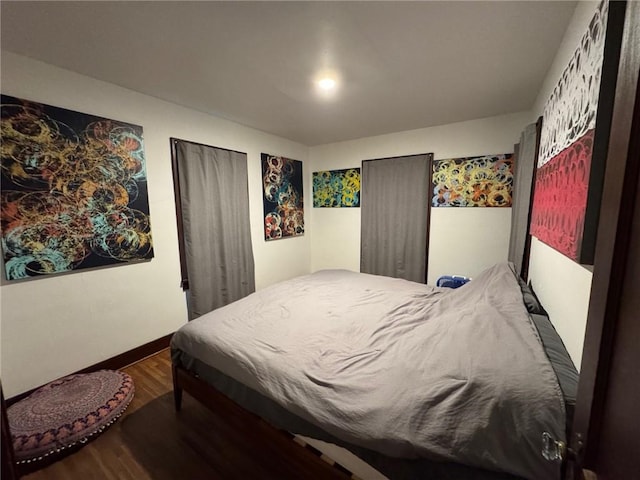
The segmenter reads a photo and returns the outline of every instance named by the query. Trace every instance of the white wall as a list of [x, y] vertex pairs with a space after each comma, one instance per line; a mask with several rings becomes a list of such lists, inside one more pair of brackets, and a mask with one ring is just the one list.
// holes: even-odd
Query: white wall
[[[522, 130], [530, 120], [530, 111], [513, 114], [354, 140], [309, 148], [310, 171], [337, 169], [360, 166], [362, 160], [433, 152], [435, 159], [452, 158], [477, 155], [510, 153]], [[433, 284], [440, 275], [453, 273], [474, 276], [484, 269], [507, 258], [510, 227], [511, 208], [433, 208], [431, 214], [428, 282]], [[311, 267], [313, 271], [326, 268], [345, 268], [359, 272], [360, 238], [360, 208], [311, 208], [310, 223], [313, 234], [311, 238]]]
[[580, 367], [589, 303], [592, 275], [590, 271], [579, 264], [570, 260], [542, 242], [533, 237], [531, 249], [531, 255], [529, 276], [536, 294], [547, 311], [551, 320], [563, 341], [576, 366]]
[[[179, 286], [180, 277], [169, 137], [175, 137], [248, 153], [251, 224], [257, 288], [310, 271], [310, 235], [266, 243], [263, 238], [260, 160], [261, 151], [307, 161], [308, 147], [109, 84], [10, 53], [2, 52], [2, 93], [56, 106], [124, 121], [143, 126], [145, 143], [151, 221], [155, 258], [149, 262], [1, 284], [1, 334], [2, 382], [5, 395], [10, 397], [61, 376], [86, 367], [175, 331], [187, 318], [184, 296]], [[305, 161], [305, 204], [310, 205], [309, 165]]]
[[[533, 237], [530, 261], [530, 272], [529, 277], [537, 294], [564, 342], [576, 366], [580, 368], [590, 292], [592, 275], [590, 271], [539, 241]], [[531, 122], [542, 115], [544, 106], [561, 75], [578, 46], [597, 7], [598, 2], [582, 1], [577, 4], [575, 12], [551, 67], [546, 77], [533, 108]]]

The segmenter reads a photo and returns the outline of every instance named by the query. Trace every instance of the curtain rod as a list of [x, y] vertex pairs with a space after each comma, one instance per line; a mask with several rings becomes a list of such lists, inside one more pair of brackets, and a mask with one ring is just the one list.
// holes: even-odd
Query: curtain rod
[[387, 157], [372, 159], [361, 160], [363, 161], [361, 162], [368, 162], [384, 160], [389, 160], [403, 158], [417, 156], [424, 156], [422, 155], [431, 156], [432, 159], [433, 157], [433, 153], [417, 153], [419, 154], [398, 155], [400, 156]]
[[201, 143], [187, 140], [179, 139], [174, 137], [170, 137], [170, 139], [171, 143], [176, 144], [180, 142], [187, 143], [204, 147], [211, 148], [215, 148], [217, 149], [235, 153], [239, 153], [241, 154], [248, 155], [246, 152], [214, 146]]

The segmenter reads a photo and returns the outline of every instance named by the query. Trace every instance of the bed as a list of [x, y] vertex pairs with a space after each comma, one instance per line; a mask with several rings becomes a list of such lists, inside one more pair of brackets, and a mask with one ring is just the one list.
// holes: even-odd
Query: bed
[[441, 479], [560, 479], [560, 464], [546, 461], [540, 454], [542, 432], [547, 431], [556, 439], [565, 440], [568, 415], [578, 376], [551, 325], [508, 263], [495, 265], [459, 289], [439, 288], [398, 279], [330, 269], [279, 283], [192, 321], [176, 332], [171, 342], [174, 377], [174, 391], [178, 409], [183, 389], [202, 400], [203, 383], [281, 429], [343, 446], [392, 479], [428, 478]]

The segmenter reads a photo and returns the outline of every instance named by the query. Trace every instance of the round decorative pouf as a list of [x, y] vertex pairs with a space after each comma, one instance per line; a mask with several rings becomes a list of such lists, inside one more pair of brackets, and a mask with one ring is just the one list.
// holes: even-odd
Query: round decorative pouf
[[52, 382], [37, 390], [28, 397], [14, 404], [7, 409], [7, 414], [15, 452], [16, 462], [20, 464], [35, 462], [75, 445], [85, 443], [92, 437], [100, 433], [116, 420], [124, 411], [132, 400], [134, 393], [133, 378], [122, 372], [107, 369], [92, 373], [71, 375]]

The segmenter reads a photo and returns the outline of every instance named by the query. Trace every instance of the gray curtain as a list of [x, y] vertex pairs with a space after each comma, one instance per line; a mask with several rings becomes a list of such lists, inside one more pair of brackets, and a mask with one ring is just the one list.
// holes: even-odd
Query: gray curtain
[[176, 145], [185, 252], [189, 283], [188, 294], [189, 319], [194, 319], [208, 312], [239, 299], [255, 291], [254, 263], [250, 231], [247, 162], [247, 154], [182, 141], [178, 141]]
[[431, 174], [430, 169], [432, 154], [419, 155], [386, 159], [364, 161], [362, 167], [361, 232], [361, 272], [406, 279], [422, 283], [426, 282], [426, 273]]
[[513, 262], [518, 274], [522, 274], [523, 262], [529, 229], [529, 215], [530, 209], [533, 177], [537, 156], [536, 124], [531, 124], [526, 127], [521, 135], [515, 166], [515, 175], [513, 188], [512, 203], [511, 231], [508, 257], [509, 261]]

